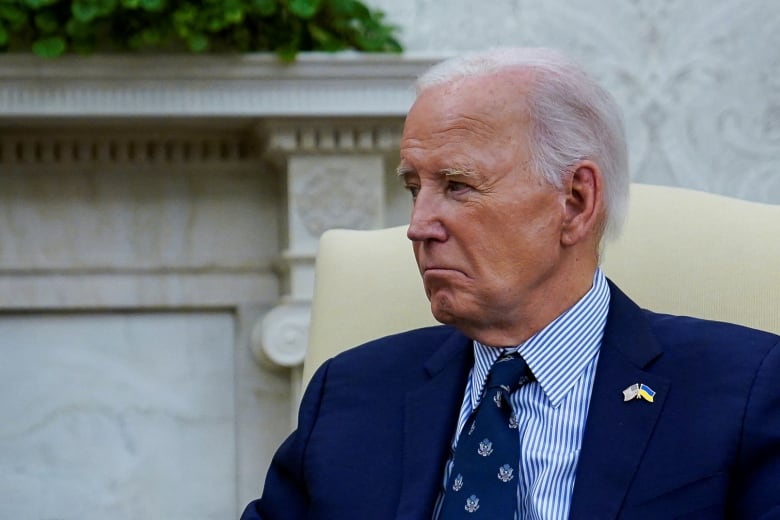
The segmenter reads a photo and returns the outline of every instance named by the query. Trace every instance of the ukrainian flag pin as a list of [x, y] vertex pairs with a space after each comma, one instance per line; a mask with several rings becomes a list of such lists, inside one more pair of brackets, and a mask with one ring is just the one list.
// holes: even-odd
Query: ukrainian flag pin
[[651, 403], [654, 401], [655, 391], [648, 386], [642, 383], [636, 383], [623, 390], [624, 402], [636, 399], [643, 399]]
[[647, 401], [652, 403], [654, 401], [655, 391], [648, 386], [644, 384], [640, 384], [638, 393], [640, 398], [644, 399]]

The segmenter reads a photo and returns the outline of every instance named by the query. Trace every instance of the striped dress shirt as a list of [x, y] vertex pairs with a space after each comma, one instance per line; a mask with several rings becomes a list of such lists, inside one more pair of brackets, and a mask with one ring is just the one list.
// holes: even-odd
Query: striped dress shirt
[[[521, 459], [519, 466], [517, 520], [543, 520], [568, 518], [577, 464], [600, 347], [608, 311], [610, 295], [605, 275], [597, 268], [590, 290], [575, 304], [543, 329], [519, 346], [501, 349], [485, 346], [474, 340], [475, 364], [469, 375], [452, 448], [453, 454], [459, 436], [469, 416], [480, 402], [489, 370], [498, 357], [504, 353], [518, 351], [525, 360], [535, 377], [535, 381], [520, 388], [511, 395], [512, 407], [517, 413]], [[453, 465], [452, 455], [446, 466], [443, 485], [447, 485]], [[442, 503], [443, 491], [437, 501], [433, 518], [438, 519]]]

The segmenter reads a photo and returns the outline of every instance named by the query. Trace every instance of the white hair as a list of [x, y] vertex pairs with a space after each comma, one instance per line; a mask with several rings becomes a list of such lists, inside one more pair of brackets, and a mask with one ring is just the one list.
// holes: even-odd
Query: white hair
[[418, 95], [430, 87], [472, 77], [476, 77], [509, 70], [529, 70], [529, 82], [522, 84], [522, 94], [531, 120], [530, 139], [530, 151], [534, 170], [554, 186], [561, 188], [563, 178], [577, 162], [588, 158], [598, 164], [603, 174], [605, 210], [604, 238], [609, 239], [619, 236], [627, 207], [630, 178], [628, 171], [627, 149], [621, 111], [613, 97], [597, 83], [576, 63], [557, 51], [543, 48], [500, 48], [451, 58], [432, 67], [418, 79], [416, 86]]

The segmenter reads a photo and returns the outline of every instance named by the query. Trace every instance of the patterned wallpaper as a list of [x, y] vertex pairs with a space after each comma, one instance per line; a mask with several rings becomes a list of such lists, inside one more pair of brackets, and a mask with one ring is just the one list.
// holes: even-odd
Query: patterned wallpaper
[[369, 4], [386, 12], [389, 20], [403, 28], [402, 39], [408, 52], [446, 53], [502, 45], [528, 45], [558, 47], [579, 60], [612, 91], [625, 111], [633, 179], [640, 182], [681, 186], [754, 200], [780, 204], [780, 3], [775, 0], [533, 0], [447, 0], [446, 5], [439, 0], [371, 0]]

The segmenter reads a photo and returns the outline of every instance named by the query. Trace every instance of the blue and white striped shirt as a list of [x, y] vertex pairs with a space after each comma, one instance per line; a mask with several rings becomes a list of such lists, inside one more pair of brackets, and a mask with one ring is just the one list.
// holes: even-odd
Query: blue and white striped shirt
[[[520, 520], [564, 519], [568, 518], [577, 465], [600, 346], [607, 317], [610, 295], [605, 275], [597, 268], [591, 289], [573, 306], [520, 346], [500, 349], [474, 342], [475, 363], [468, 380], [452, 449], [454, 453], [458, 438], [470, 414], [479, 404], [488, 373], [497, 358], [506, 352], [519, 351], [534, 375], [535, 381], [522, 387], [511, 395], [512, 406], [517, 413], [521, 457], [518, 484], [518, 512], [516, 518]], [[451, 458], [446, 467], [443, 486], [449, 481], [452, 464]], [[434, 511], [434, 518], [438, 518], [442, 502], [441, 492]]]

